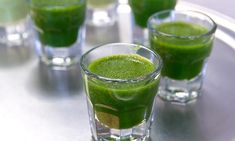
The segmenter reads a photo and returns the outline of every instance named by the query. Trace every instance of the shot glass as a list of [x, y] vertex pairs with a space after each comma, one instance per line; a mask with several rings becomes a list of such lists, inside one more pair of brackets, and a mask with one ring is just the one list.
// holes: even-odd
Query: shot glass
[[16, 47], [29, 46], [30, 44], [30, 36], [31, 30], [30, 26], [29, 13], [29, 9], [28, 5], [27, 0], [0, 0], [0, 44], [1, 46], [10, 47]]
[[87, 24], [91, 26], [110, 26], [114, 24], [117, 18], [117, 12], [118, 0], [87, 0], [88, 4], [87, 19]]
[[162, 62], [160, 56], [144, 46], [124, 43], [114, 43], [112, 44], [108, 44], [96, 47], [90, 50], [81, 57], [80, 65], [81, 65], [87, 98], [88, 110], [91, 129], [93, 139], [97, 141], [104, 140], [116, 140], [114, 141], [128, 140], [145, 141], [149, 136], [150, 128], [151, 122], [152, 124], [153, 109], [155, 98], [157, 92], [160, 79], [160, 73], [162, 66]]
[[133, 28], [133, 42], [136, 43], [141, 44], [148, 45], [148, 33], [147, 26], [148, 18], [153, 14], [160, 11], [170, 9], [174, 9], [177, 2], [177, 0], [128, 0], [130, 6], [132, 10], [133, 16], [133, 24], [132, 30]]
[[84, 41], [84, 23], [86, 12], [86, 0], [65, 0], [67, 1], [59, 0], [30, 0], [31, 17], [32, 17], [37, 38], [36, 47], [41, 60], [43, 62], [49, 66], [56, 67], [67, 67], [77, 63], [79, 59], [79, 53], [81, 53], [81, 48]]
[[210, 55], [212, 48], [213, 44], [214, 36], [217, 26], [215, 22], [208, 16], [202, 13], [194, 11], [183, 11], [168, 10], [159, 12], [150, 17], [148, 24], [149, 33], [150, 45], [152, 49], [159, 53], [163, 60], [164, 68], [163, 66], [161, 84], [159, 92], [159, 96], [163, 99], [167, 101], [175, 102], [180, 104], [184, 104], [193, 100], [197, 98], [200, 94], [206, 69], [208, 59]]

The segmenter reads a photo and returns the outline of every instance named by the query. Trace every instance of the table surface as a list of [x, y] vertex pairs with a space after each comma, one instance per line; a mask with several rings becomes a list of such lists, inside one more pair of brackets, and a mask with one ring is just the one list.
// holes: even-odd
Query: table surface
[[189, 2], [194, 3], [214, 10], [229, 16], [233, 18], [235, 18], [235, 8], [234, 10], [233, 5], [235, 5], [235, 1], [233, 0], [215, 0], [217, 1], [213, 0], [180, 0], [178, 1]]
[[[74, 66], [67, 70], [57, 70], [47, 67], [39, 62], [33, 50], [26, 48], [8, 48], [0, 47], [0, 141], [7, 141], [89, 141], [91, 140], [85, 96], [82, 85], [79, 66]], [[235, 23], [229, 17], [218, 15], [212, 10], [186, 2], [180, 1], [176, 9], [197, 9], [206, 12], [214, 18], [219, 25], [213, 51], [208, 66], [206, 78], [204, 83], [202, 95], [197, 101], [186, 106], [176, 105], [164, 102], [158, 99], [156, 103], [157, 117], [152, 127], [151, 136], [151, 141], [235, 141], [235, 89], [234, 85], [235, 75], [235, 41], [234, 37], [235, 33], [233, 27]], [[126, 42], [130, 41], [130, 25], [126, 19], [130, 19], [130, 11], [126, 4], [119, 7], [119, 21], [112, 27], [99, 28], [87, 27], [87, 43], [83, 49], [84, 51], [90, 49], [92, 45], [109, 42]], [[111, 37], [109, 33], [113, 33]]]

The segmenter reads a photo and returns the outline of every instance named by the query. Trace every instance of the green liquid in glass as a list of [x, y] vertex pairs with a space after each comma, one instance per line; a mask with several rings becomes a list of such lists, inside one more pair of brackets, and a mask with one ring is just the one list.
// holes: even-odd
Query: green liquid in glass
[[[99, 121], [105, 125], [111, 128], [119, 129], [123, 129], [130, 128], [141, 123], [144, 119], [148, 119], [151, 113], [153, 101], [155, 96], [157, 92], [159, 82], [159, 78], [150, 82], [148, 80], [135, 83], [112, 83], [106, 82], [99, 80], [92, 80], [88, 79], [88, 83], [87, 92], [96, 114]], [[151, 62], [144, 58], [140, 56], [136, 55], [115, 55], [113, 56], [105, 57], [92, 62], [89, 66], [90, 71], [101, 76], [116, 79], [129, 79], [144, 76], [154, 71], [155, 67]]]
[[40, 1], [36, 0], [32, 0], [32, 7], [31, 5], [32, 13], [32, 17], [36, 26], [36, 29], [39, 35], [39, 39], [44, 45], [48, 45], [54, 47], [68, 47], [74, 43], [76, 42], [78, 35], [79, 30], [82, 25], [83, 25], [85, 18], [86, 4], [84, 1], [78, 0], [65, 0], [61, 1], [49, 0], [44, 0]]
[[0, 0], [0, 25], [11, 24], [16, 22], [22, 19], [26, 18], [26, 17], [28, 13], [28, 9], [29, 11], [28, 5], [26, 0]]
[[[162, 71], [162, 75], [169, 77], [173, 79], [180, 80], [186, 79], [188, 80], [193, 78], [197, 76], [202, 70], [205, 59], [209, 56], [212, 49], [212, 40], [213, 40], [211, 36], [207, 36], [196, 38], [198, 39], [182, 38], [170, 37], [158, 35], [152, 35], [151, 40], [151, 48], [160, 54], [163, 60], [164, 64]], [[184, 37], [191, 36], [199, 36], [207, 33], [209, 31], [205, 27], [195, 24], [178, 21], [179, 22], [170, 22], [161, 24], [158, 26], [156, 26], [157, 31], [168, 34], [173, 35]]]
[[177, 0], [129, 0], [129, 3], [133, 12], [136, 24], [140, 26], [141, 27], [147, 27], [147, 22], [149, 17], [153, 14], [160, 11], [170, 9], [174, 9], [174, 8], [176, 4]]

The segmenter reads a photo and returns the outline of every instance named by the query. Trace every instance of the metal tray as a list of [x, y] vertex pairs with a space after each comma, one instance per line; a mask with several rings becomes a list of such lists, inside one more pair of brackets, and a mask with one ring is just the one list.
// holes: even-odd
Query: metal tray
[[[40, 63], [33, 50], [26, 48], [10, 48], [0, 47], [0, 141], [90, 141], [91, 139], [85, 96], [82, 86], [80, 71], [78, 65], [66, 70], [55, 70], [47, 67]], [[235, 141], [235, 88], [234, 84], [235, 78], [235, 24], [234, 20], [214, 11], [189, 3], [179, 2], [176, 9], [190, 9], [202, 11], [212, 16], [219, 25], [212, 55], [209, 61], [207, 72], [202, 95], [196, 102], [186, 106], [174, 105], [162, 101], [158, 98], [156, 103], [157, 111], [157, 117], [152, 127], [151, 136], [151, 141]], [[118, 21], [113, 27], [97, 28], [87, 27], [87, 42], [83, 49], [84, 51], [97, 44], [112, 42], [130, 42], [131, 38], [131, 22], [127, 19], [131, 19], [130, 10], [127, 5], [123, 4], [118, 7], [119, 14]]]

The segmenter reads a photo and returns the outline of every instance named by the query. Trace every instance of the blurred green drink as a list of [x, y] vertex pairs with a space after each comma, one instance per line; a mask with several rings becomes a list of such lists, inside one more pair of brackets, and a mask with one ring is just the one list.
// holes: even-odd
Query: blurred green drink
[[155, 13], [160, 11], [170, 9], [174, 9], [175, 6], [177, 2], [177, 0], [129, 0], [129, 4], [133, 12], [135, 21], [138, 26], [145, 28], [147, 27], [147, 21], [150, 16]]
[[0, 0], [0, 25], [11, 24], [16, 22], [22, 19], [23, 19], [27, 16], [28, 12], [28, 5], [26, 0]]

